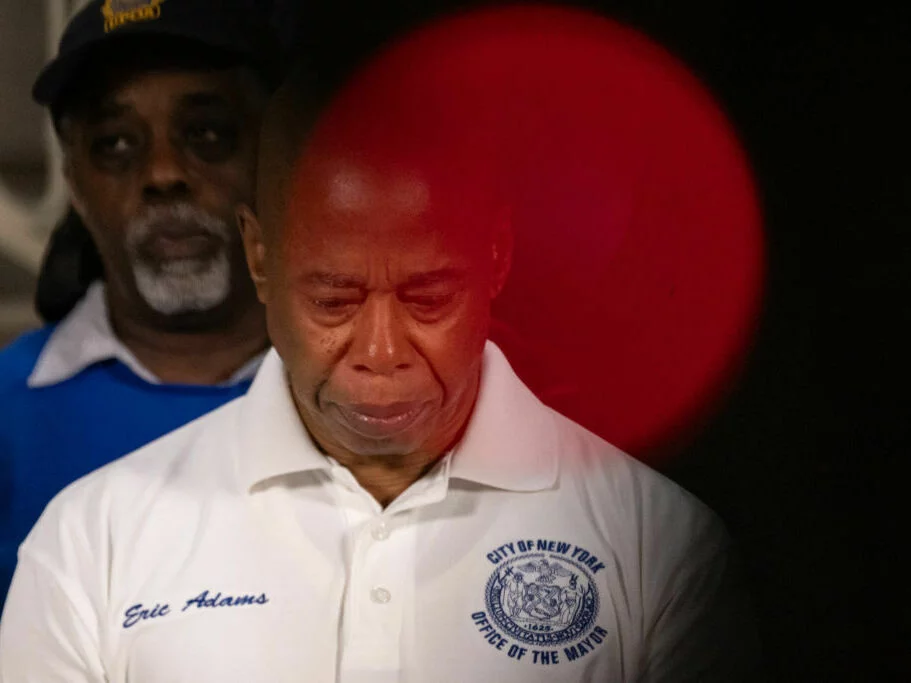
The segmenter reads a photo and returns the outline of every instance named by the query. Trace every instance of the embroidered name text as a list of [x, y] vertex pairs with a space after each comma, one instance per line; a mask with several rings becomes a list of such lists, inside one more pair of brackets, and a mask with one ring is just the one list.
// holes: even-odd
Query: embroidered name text
[[138, 603], [125, 611], [124, 615], [123, 628], [129, 628], [141, 621], [165, 616], [170, 613], [170, 608], [168, 604], [157, 604], [151, 608], [146, 608], [142, 603]]
[[257, 604], [255, 605], [261, 605], [266, 604], [269, 600], [264, 592], [258, 595], [243, 595], [237, 596], [223, 595], [220, 591], [210, 597], [209, 591], [205, 590], [193, 598], [187, 600], [181, 611], [185, 611], [194, 606], [198, 608], [232, 607]]

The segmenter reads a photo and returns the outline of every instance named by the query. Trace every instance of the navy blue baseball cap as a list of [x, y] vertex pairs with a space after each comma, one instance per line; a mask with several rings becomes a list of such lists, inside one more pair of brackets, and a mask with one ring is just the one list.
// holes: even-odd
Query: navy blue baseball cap
[[276, 87], [281, 80], [285, 61], [281, 48], [270, 28], [267, 16], [251, 4], [240, 0], [93, 0], [70, 20], [60, 41], [57, 56], [42, 70], [33, 87], [32, 94], [37, 103], [55, 108], [63, 94], [69, 91], [89, 58], [101, 52], [138, 42], [150, 44], [150, 39], [156, 37], [166, 38], [212, 51], [214, 57], [228, 58], [257, 70], [269, 85]]

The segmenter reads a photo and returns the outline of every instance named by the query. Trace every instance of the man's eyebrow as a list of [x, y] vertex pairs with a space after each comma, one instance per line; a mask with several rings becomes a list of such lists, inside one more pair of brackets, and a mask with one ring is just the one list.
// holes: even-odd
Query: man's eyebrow
[[358, 277], [344, 274], [317, 271], [308, 274], [303, 277], [303, 281], [307, 284], [322, 285], [338, 288], [363, 288], [367, 285], [364, 280]]
[[455, 268], [443, 268], [436, 270], [416, 274], [408, 278], [403, 285], [403, 287], [418, 287], [431, 286], [435, 284], [457, 282], [463, 280], [467, 274], [463, 270]]
[[[187, 109], [213, 107], [231, 108], [231, 101], [221, 93], [208, 91], [190, 92], [180, 97], [179, 106]], [[120, 117], [132, 110], [130, 106], [112, 99], [106, 99], [87, 111], [87, 120], [93, 124], [97, 124]]]

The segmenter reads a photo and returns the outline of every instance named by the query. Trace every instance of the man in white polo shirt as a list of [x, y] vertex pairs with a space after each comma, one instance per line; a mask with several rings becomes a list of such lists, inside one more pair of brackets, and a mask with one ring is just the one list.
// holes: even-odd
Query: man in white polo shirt
[[505, 213], [477, 176], [454, 181], [458, 147], [436, 137], [393, 159], [350, 138], [311, 140], [293, 175], [286, 171], [300, 150], [300, 111], [290, 82], [266, 124], [257, 214], [240, 210], [248, 260], [274, 344], [247, 395], [75, 483], [55, 499], [24, 544], [0, 630], [0, 679], [5, 683], [313, 682], [374, 683], [737, 681], [749, 680], [754, 664], [750, 625], [731, 570], [725, 533], [712, 513], [682, 489], [542, 404], [519, 380], [498, 348], [486, 341], [491, 301], [504, 285], [511, 257], [511, 229]]

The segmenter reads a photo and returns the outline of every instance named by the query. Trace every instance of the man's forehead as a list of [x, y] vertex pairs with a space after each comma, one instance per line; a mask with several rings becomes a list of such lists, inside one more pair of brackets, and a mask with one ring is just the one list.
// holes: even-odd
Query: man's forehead
[[301, 163], [289, 188], [290, 193], [286, 223], [291, 228], [311, 233], [327, 232], [335, 235], [360, 234], [371, 239], [413, 239], [425, 244], [433, 242], [455, 244], [487, 232], [493, 217], [490, 197], [474, 188], [470, 179], [448, 177], [418, 164], [398, 163], [375, 163], [338, 156], [319, 158], [314, 155]]
[[354, 211], [316, 210], [304, 203], [298, 203], [298, 209], [288, 212], [276, 247], [287, 267], [309, 280], [308, 284], [338, 285], [346, 278], [377, 278], [398, 283], [433, 284], [440, 281], [457, 279], [480, 264], [484, 243], [463, 226], [448, 220], [440, 221], [432, 212], [372, 211], [358, 209]]
[[223, 72], [169, 69], [165, 70], [151, 70], [117, 75], [104, 82], [93, 97], [87, 98], [84, 109], [92, 116], [116, 115], [127, 111], [144, 102], [152, 101], [159, 105], [166, 104], [172, 107], [235, 107], [240, 101], [240, 83], [234, 74]]
[[318, 190], [321, 199], [329, 210], [353, 214], [369, 212], [383, 206], [405, 215], [419, 215], [430, 209], [430, 185], [419, 171], [412, 171], [405, 169], [390, 169], [385, 173], [354, 164], [341, 162], [333, 165], [327, 165], [318, 175], [322, 181]]
[[359, 215], [349, 216], [323, 213], [296, 216], [290, 215], [284, 227], [281, 242], [300, 250], [300, 256], [307, 259], [347, 259], [359, 261], [380, 258], [419, 264], [425, 263], [435, 268], [441, 263], [468, 258], [476, 251], [479, 241], [476, 236], [450, 222], [442, 224], [431, 216], [402, 217], [392, 214]]
[[228, 95], [238, 92], [240, 85], [237, 69], [198, 69], [157, 67], [148, 69], [113, 72], [105, 82], [103, 94], [107, 97], [121, 97], [128, 94], [149, 92], [164, 94], [169, 91], [178, 95], [195, 92]]
[[414, 212], [391, 208], [387, 207], [368, 211], [342, 211], [330, 210], [298, 212], [289, 212], [284, 226], [282, 243], [297, 245], [305, 258], [339, 257], [365, 261], [379, 257], [412, 264], [415, 269], [424, 264], [431, 268], [439, 268], [443, 262], [465, 261], [474, 257], [485, 243], [483, 237], [489, 235], [490, 231], [476, 229], [450, 216], [440, 216], [434, 211]]

